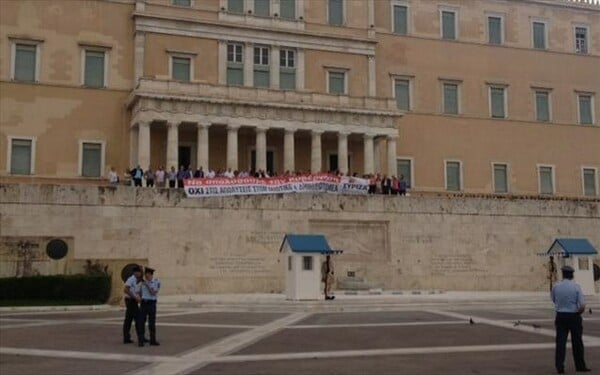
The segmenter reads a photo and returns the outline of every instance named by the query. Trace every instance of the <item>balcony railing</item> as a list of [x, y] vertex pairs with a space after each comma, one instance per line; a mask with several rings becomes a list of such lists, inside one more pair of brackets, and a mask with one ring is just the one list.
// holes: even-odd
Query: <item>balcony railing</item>
[[300, 105], [304, 107], [330, 107], [366, 111], [398, 112], [394, 99], [367, 97], [358, 97], [286, 90], [237, 86], [227, 86], [196, 82], [186, 82], [143, 78], [139, 80], [138, 85], [134, 91], [132, 96], [155, 96], [176, 97], [186, 100], [205, 100], [243, 102], [252, 102], [264, 104], [289, 105]]

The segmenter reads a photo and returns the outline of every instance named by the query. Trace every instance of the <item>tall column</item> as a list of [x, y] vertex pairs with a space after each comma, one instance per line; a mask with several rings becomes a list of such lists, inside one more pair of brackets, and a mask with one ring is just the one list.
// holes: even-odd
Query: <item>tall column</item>
[[305, 86], [305, 55], [304, 50], [298, 48], [297, 52], [296, 71], [296, 90], [303, 91]]
[[209, 128], [210, 124], [202, 123], [197, 123], [197, 168], [202, 167], [204, 171], [208, 171], [209, 167]]
[[136, 166], [137, 165], [138, 155], [138, 128], [133, 125], [130, 128], [130, 151], [129, 164], [128, 168], [132, 168]]
[[293, 129], [285, 129], [284, 138], [284, 171], [295, 172], [295, 140], [294, 136], [295, 130]]
[[150, 123], [146, 122], [139, 122], [138, 125], [138, 154], [137, 163], [144, 169], [148, 168], [150, 164]]
[[387, 165], [387, 172], [388, 176], [392, 176], [397, 174], [396, 157], [397, 159], [397, 135], [388, 135], [387, 140], [387, 160], [388, 158]]
[[324, 131], [316, 130], [312, 130], [311, 151], [311, 173], [318, 173], [322, 172], [322, 156], [321, 137]]
[[374, 167], [375, 173], [383, 173], [382, 166], [382, 162], [381, 158], [383, 141], [383, 137], [379, 137], [375, 138], [374, 143]]
[[238, 134], [239, 126], [229, 125], [227, 128], [227, 168], [231, 168], [233, 170], [238, 170]]
[[223, 40], [219, 40], [218, 45], [218, 83], [221, 85], [225, 85], [227, 82], [227, 41]]
[[245, 50], [244, 55], [244, 65], [243, 69], [244, 73], [244, 86], [253, 87], [253, 74], [254, 66], [253, 68], [254, 58], [253, 60], [254, 54], [254, 49], [252, 43], [246, 43], [244, 49]]
[[[134, 38], [134, 77], [135, 79], [134, 86], [136, 86], [138, 81], [144, 74], [144, 67], [145, 45], [145, 33], [141, 31], [136, 31]], [[139, 4], [144, 4], [142, 3], [136, 3], [136, 7]]]
[[256, 129], [256, 170], [259, 171], [259, 170], [266, 171], [267, 167], [267, 163], [266, 159], [267, 149], [266, 135], [267, 129], [258, 127]]
[[364, 144], [364, 174], [374, 174], [374, 139], [373, 135], [366, 134], [363, 136]]
[[271, 46], [271, 53], [270, 76], [270, 87], [274, 89], [279, 89], [280, 85], [280, 48], [277, 46]]
[[338, 132], [338, 168], [341, 173], [345, 175], [349, 172], [348, 159], [348, 132]]
[[178, 150], [178, 143], [179, 145], [178, 136], [178, 123], [174, 122], [167, 122], [167, 164], [165, 167], [167, 171], [173, 166], [177, 170], [179, 169]]
[[368, 95], [372, 97], [376, 97], [376, 62], [374, 54], [373, 56], [368, 56]]

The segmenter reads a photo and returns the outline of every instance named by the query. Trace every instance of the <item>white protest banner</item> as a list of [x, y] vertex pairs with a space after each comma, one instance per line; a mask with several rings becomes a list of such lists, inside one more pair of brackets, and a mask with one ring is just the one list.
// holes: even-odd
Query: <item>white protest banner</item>
[[248, 195], [294, 193], [328, 193], [351, 194], [368, 194], [368, 180], [354, 177], [343, 177], [321, 174], [317, 175], [286, 177], [262, 178], [247, 177], [243, 178], [207, 178], [189, 179], [184, 181], [184, 188], [187, 197], [203, 197]]

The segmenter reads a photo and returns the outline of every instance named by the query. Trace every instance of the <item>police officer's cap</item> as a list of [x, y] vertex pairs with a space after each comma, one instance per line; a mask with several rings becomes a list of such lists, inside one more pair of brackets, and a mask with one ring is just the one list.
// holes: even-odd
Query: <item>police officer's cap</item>
[[132, 272], [141, 272], [142, 270], [140, 266], [136, 265], [131, 268]]
[[145, 269], [145, 273], [147, 273], [154, 274], [155, 270], [149, 267], [146, 267]]
[[574, 273], [574, 269], [570, 266], [566, 265], [562, 267], [561, 266], [561, 271], [567, 273]]

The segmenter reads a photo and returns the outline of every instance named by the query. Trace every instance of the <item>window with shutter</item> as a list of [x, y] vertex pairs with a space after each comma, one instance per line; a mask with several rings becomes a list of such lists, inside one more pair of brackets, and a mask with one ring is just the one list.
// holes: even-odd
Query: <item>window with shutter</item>
[[580, 124], [587, 125], [593, 124], [592, 103], [592, 95], [578, 95], [579, 112], [579, 116]]
[[296, 82], [295, 59], [295, 50], [289, 49], [280, 49], [280, 89], [292, 90], [296, 88]]
[[189, 82], [191, 79], [191, 58], [179, 57], [172, 57], [172, 79], [182, 81]]
[[534, 48], [539, 49], [545, 49], [546, 47], [545, 24], [541, 22], [533, 22], [533, 44]]
[[575, 30], [575, 42], [576, 52], [582, 54], [587, 54], [588, 52], [587, 32], [587, 28], [583, 27], [576, 27]]
[[292, 20], [296, 18], [296, 0], [280, 0], [280, 17], [286, 19], [290, 19]]
[[410, 84], [409, 80], [396, 79], [394, 87], [395, 93], [395, 97], [398, 109], [406, 111], [410, 110]]
[[444, 109], [444, 113], [449, 114], [458, 114], [458, 84], [443, 83], [444, 94], [444, 98], [443, 96], [444, 101], [443, 105]]
[[340, 94], [342, 95], [346, 93], [345, 82], [345, 72], [329, 72], [329, 94]]
[[182, 6], [189, 7], [191, 6], [191, 0], [173, 0], [173, 4], [178, 6]]
[[24, 175], [28, 175], [32, 173], [31, 169], [32, 159], [32, 141], [27, 139], [11, 139], [11, 154], [10, 173], [13, 174]]
[[583, 178], [584, 196], [595, 196], [598, 194], [596, 184], [597, 179], [596, 174], [596, 169], [588, 168], [583, 168]]
[[496, 45], [502, 44], [502, 18], [498, 17], [490, 16], [488, 19], [488, 38], [489, 36], [488, 42], [491, 44], [498, 44]]
[[506, 118], [505, 107], [505, 89], [497, 87], [490, 87], [491, 113], [491, 118]]
[[448, 191], [461, 191], [461, 186], [460, 179], [461, 181], [460, 170], [460, 162], [453, 162], [448, 161], [450, 162], [446, 162], [446, 186]]
[[105, 51], [85, 50], [85, 58], [84, 85], [90, 87], [105, 87]]
[[407, 183], [408, 187], [412, 187], [412, 171], [411, 166], [412, 160], [410, 159], [397, 159], [397, 175], [399, 179], [402, 175]]
[[508, 193], [508, 187], [507, 164], [493, 164], [494, 188], [494, 193]]
[[546, 122], [550, 120], [549, 99], [549, 93], [545, 91], [536, 91], [535, 95], [536, 97], [536, 120]]
[[254, 14], [258, 16], [262, 16], [266, 17], [270, 16], [270, 0], [254, 0]]
[[25, 81], [32, 82], [36, 81], [36, 61], [37, 47], [36, 45], [22, 44], [16, 44], [15, 49], [14, 79], [18, 81]]
[[84, 142], [82, 145], [82, 168], [81, 175], [85, 177], [101, 177], [102, 171], [101, 172], [102, 152], [102, 143], [90, 143]]
[[343, 10], [344, 5], [343, 0], [328, 0], [328, 21], [330, 25], [343, 25], [344, 21], [343, 13], [344, 9]]
[[255, 87], [270, 87], [270, 74], [269, 57], [270, 49], [267, 47], [254, 47], [254, 76], [253, 78]]
[[227, 5], [227, 9], [229, 12], [236, 13], [244, 13], [244, 0], [228, 0]]
[[540, 194], [554, 194], [553, 177], [553, 167], [539, 167], [539, 174]]
[[452, 40], [456, 39], [456, 16], [455, 12], [447, 11], [442, 11], [442, 38]]
[[231, 43], [227, 45], [227, 85], [243, 85], [244, 81], [243, 68], [243, 45], [239, 44], [233, 44]]
[[393, 5], [393, 12], [394, 22], [393, 29], [394, 33], [399, 34], [406, 35], [408, 30], [407, 23], [408, 8], [406, 6], [398, 5]]

